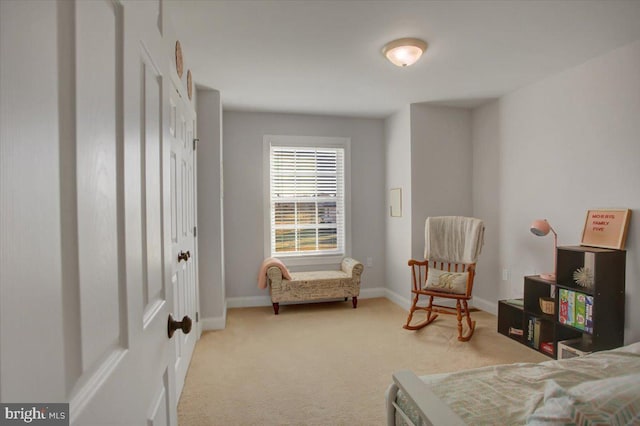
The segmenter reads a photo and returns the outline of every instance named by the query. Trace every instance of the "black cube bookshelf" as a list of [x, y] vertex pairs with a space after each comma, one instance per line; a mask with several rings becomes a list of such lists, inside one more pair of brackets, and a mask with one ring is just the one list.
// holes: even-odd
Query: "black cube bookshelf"
[[[503, 300], [499, 301], [498, 316], [498, 332], [555, 359], [558, 353], [558, 342], [568, 340], [576, 340], [582, 351], [589, 352], [610, 349], [624, 345], [624, 339], [626, 251], [580, 246], [557, 247], [557, 277], [556, 282], [543, 279], [539, 276], [524, 276], [524, 297], [520, 299]], [[587, 286], [580, 286], [574, 279], [574, 274], [579, 268], [588, 269], [591, 279]], [[540, 303], [541, 299], [553, 302], [550, 313], [543, 312]]]

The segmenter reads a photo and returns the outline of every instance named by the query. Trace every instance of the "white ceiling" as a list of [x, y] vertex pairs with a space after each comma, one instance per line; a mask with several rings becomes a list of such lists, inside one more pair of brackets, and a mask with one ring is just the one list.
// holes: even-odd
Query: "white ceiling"
[[[640, 39], [640, 0], [606, 0], [488, 1], [482, 0], [450, 1], [413, 1], [303, 0], [277, 1], [169, 0], [165, 6], [182, 46], [186, 68], [192, 69], [195, 84], [220, 90], [225, 110], [271, 111], [383, 118], [410, 103], [431, 102], [457, 106], [472, 107], [587, 61], [615, 48]], [[383, 44], [400, 37], [417, 37], [429, 42], [429, 48], [416, 65], [398, 69], [381, 55]]]

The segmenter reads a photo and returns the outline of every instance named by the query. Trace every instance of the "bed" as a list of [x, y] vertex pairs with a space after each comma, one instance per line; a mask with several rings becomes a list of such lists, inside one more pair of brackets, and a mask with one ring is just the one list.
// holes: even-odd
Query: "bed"
[[492, 366], [457, 372], [418, 377], [410, 371], [396, 372], [393, 376], [394, 381], [386, 392], [387, 422], [388, 426], [423, 425], [446, 426], [467, 424], [478, 425], [498, 424], [503, 425], [563, 425], [567, 424], [612, 425], [625, 425], [640, 424], [640, 342], [612, 350], [598, 352], [582, 357], [536, 363], [526, 363]]

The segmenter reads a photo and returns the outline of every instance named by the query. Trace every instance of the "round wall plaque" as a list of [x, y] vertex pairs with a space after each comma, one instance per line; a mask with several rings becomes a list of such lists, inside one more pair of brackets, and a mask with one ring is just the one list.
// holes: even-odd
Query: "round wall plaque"
[[188, 97], [190, 101], [192, 98], [192, 75], [190, 70], [188, 70], [187, 73], [187, 83]]

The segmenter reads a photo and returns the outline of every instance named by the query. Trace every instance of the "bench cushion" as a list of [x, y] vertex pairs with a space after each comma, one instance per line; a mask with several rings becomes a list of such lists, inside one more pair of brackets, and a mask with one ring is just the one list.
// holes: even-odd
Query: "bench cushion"
[[342, 271], [338, 271], [331, 270], [327, 271], [322, 271], [300, 272], [295, 272], [291, 273], [291, 281], [320, 281], [338, 279], [350, 278], [350, 276]]

